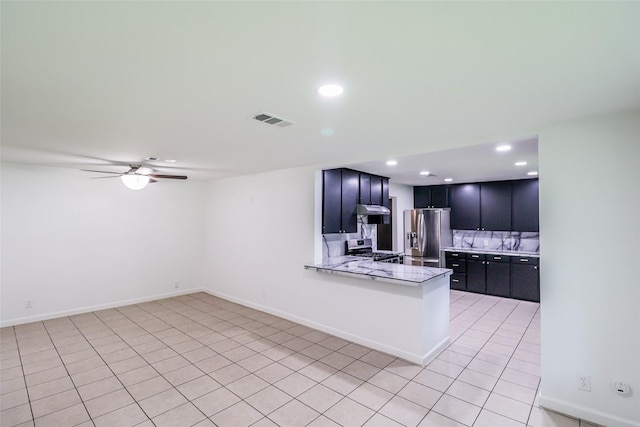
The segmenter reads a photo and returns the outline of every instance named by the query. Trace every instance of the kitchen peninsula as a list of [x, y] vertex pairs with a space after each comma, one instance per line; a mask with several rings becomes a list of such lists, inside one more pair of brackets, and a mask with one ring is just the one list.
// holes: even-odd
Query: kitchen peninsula
[[305, 269], [326, 273], [317, 278], [329, 285], [341, 287], [341, 299], [331, 306], [338, 327], [324, 330], [355, 342], [419, 364], [426, 364], [449, 344], [449, 280], [452, 270], [372, 261], [366, 258], [354, 256], [343, 256], [324, 259], [321, 263], [304, 265]]

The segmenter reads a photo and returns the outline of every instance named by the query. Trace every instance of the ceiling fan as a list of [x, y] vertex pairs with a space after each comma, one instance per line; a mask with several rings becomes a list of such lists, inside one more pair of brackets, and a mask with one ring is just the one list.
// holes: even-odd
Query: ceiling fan
[[129, 164], [130, 170], [121, 173], [117, 172], [92, 170], [83, 169], [83, 171], [110, 174], [112, 176], [98, 177], [93, 178], [104, 178], [119, 177], [127, 188], [134, 190], [139, 190], [145, 188], [150, 182], [152, 183], [157, 181], [157, 179], [177, 179], [184, 180], [188, 177], [184, 175], [177, 175], [159, 174], [153, 169], [148, 167], [144, 167], [140, 164]]

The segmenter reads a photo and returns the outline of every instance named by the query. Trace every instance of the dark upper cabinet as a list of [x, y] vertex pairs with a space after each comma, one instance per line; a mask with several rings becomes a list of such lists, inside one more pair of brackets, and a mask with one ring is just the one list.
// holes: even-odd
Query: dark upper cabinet
[[360, 173], [360, 204], [371, 204], [371, 178], [369, 174]]
[[[389, 209], [391, 209], [389, 195], [389, 179], [387, 178], [383, 178], [382, 181], [382, 205], [388, 208]], [[390, 215], [386, 215], [382, 217], [382, 223], [387, 225], [391, 223], [391, 217]]]
[[526, 180], [512, 181], [512, 223], [511, 228], [513, 231], [528, 232], [539, 232], [539, 188], [538, 179], [528, 179]]
[[464, 230], [476, 230], [480, 229], [480, 184], [459, 184], [457, 185], [452, 185], [450, 190], [451, 224], [451, 229]]
[[[389, 178], [372, 175], [349, 169], [341, 168], [339, 169], [323, 170], [323, 203], [322, 208], [323, 234], [338, 233], [353, 233], [357, 231], [357, 216], [356, 212], [358, 204], [374, 204], [389, 207]], [[389, 216], [378, 218], [369, 216], [370, 223], [389, 222]]]
[[437, 208], [445, 208], [450, 207], [449, 200], [449, 185], [439, 185], [437, 186], [431, 186], [431, 203], [432, 207]]
[[449, 207], [449, 196], [448, 185], [438, 185], [436, 186], [418, 186], [414, 187], [414, 208], [444, 208]]
[[359, 201], [360, 195], [360, 184], [358, 172], [346, 169], [323, 170], [323, 234], [338, 233], [349, 233], [356, 232], [357, 226], [356, 207]]
[[416, 186], [413, 188], [414, 202], [414, 208], [418, 209], [421, 208], [426, 208], [430, 206], [431, 202], [431, 188], [427, 186]]
[[378, 176], [372, 175], [370, 176], [371, 186], [371, 205], [383, 205], [383, 178]]
[[511, 231], [512, 207], [512, 187], [510, 181], [497, 181], [495, 182], [480, 183], [480, 226], [482, 230], [501, 231]]
[[342, 231], [346, 233], [357, 232], [357, 220], [356, 209], [360, 198], [359, 173], [353, 170], [343, 169], [342, 172], [342, 205], [341, 209], [342, 225]]
[[342, 231], [342, 217], [341, 213], [342, 199], [342, 175], [341, 170], [337, 169], [323, 170], [323, 202], [322, 206], [323, 228], [323, 234], [338, 233]]

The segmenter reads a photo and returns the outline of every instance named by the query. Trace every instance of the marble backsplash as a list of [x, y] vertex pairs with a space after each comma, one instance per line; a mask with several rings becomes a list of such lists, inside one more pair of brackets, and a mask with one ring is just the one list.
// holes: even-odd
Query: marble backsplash
[[504, 251], [529, 252], [539, 252], [539, 232], [519, 232], [497, 231], [456, 230], [453, 230], [453, 247], [459, 248]]
[[372, 247], [375, 252], [377, 249], [377, 224], [366, 224], [358, 221], [356, 233], [336, 234], [323, 234], [323, 259], [335, 257], [344, 256], [346, 251], [345, 241], [349, 239], [355, 239], [370, 238], [372, 241]]

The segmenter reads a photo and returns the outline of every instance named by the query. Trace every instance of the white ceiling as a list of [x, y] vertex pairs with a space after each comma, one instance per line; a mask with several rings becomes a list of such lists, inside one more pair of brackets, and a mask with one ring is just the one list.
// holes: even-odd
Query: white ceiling
[[[66, 167], [114, 170], [113, 164], [139, 162], [148, 156], [179, 159], [174, 166], [159, 162], [162, 171], [185, 173], [196, 179], [210, 179], [302, 165], [341, 166], [396, 158], [404, 160], [398, 167], [432, 168], [439, 176], [461, 177], [469, 159], [479, 159], [477, 151], [455, 151], [459, 147], [530, 139], [542, 126], [640, 105], [640, 2], [396, 2], [1, 2], [2, 44], [2, 160]], [[346, 90], [339, 99], [321, 99], [314, 90], [323, 82], [341, 82]], [[249, 118], [262, 110], [297, 123], [285, 128], [265, 125]], [[410, 164], [406, 156], [452, 149], [445, 155], [438, 155]]]

